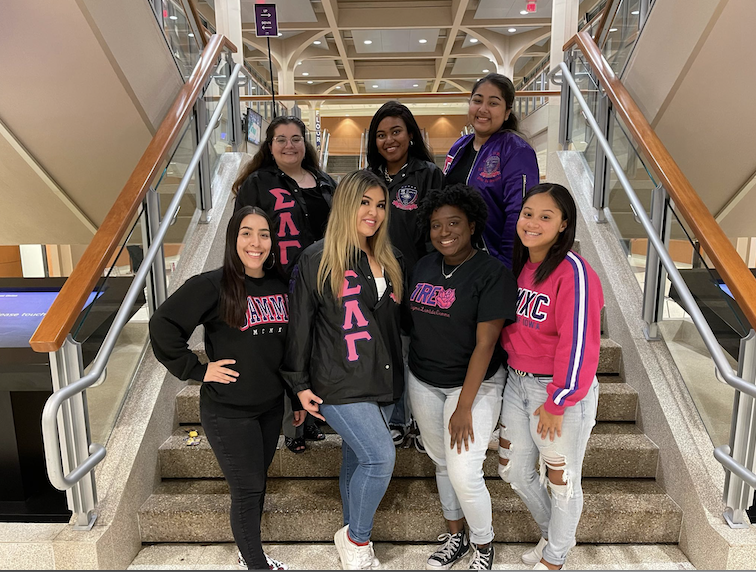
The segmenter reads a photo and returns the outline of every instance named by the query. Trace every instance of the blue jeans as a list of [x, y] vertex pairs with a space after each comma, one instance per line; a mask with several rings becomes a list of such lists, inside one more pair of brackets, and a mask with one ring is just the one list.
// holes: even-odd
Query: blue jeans
[[491, 433], [496, 426], [500, 415], [503, 389], [507, 372], [501, 367], [492, 378], [483, 381], [475, 397], [472, 407], [474, 442], [468, 441], [469, 450], [450, 449], [449, 421], [456, 409], [462, 387], [448, 388], [434, 387], [419, 380], [409, 371], [409, 390], [412, 401], [415, 405], [414, 414], [422, 435], [426, 451], [436, 465], [436, 479], [444, 517], [451, 522], [465, 517], [470, 530], [470, 540], [477, 544], [487, 544], [493, 540], [492, 509], [490, 494], [485, 483], [483, 469]]
[[339, 481], [344, 523], [349, 525], [349, 537], [356, 542], [361, 543], [370, 541], [375, 512], [387, 489], [393, 472], [395, 461], [395, 447], [389, 431], [388, 424], [394, 405], [380, 407], [374, 402], [361, 402], [341, 405], [321, 404], [320, 411], [328, 423], [342, 438], [342, 462]]
[[[595, 377], [587, 395], [578, 403], [565, 409], [560, 437], [542, 439], [536, 428], [540, 418], [532, 414], [547, 400], [547, 385], [552, 381], [552, 377], [521, 376], [509, 367], [500, 420], [500, 439], [510, 441], [510, 447], [499, 446], [499, 458], [509, 460], [506, 465], [499, 465], [499, 473], [525, 503], [548, 542], [543, 552], [543, 559], [554, 565], [563, 565], [569, 551], [575, 544], [575, 532], [583, 509], [583, 494], [581, 484], [582, 466], [588, 440], [595, 422], [598, 399], [598, 383]], [[563, 484], [554, 484], [547, 477], [547, 470], [563, 471]], [[540, 478], [535, 468], [536, 460], [540, 458]], [[546, 483], [552, 492], [549, 497]]]

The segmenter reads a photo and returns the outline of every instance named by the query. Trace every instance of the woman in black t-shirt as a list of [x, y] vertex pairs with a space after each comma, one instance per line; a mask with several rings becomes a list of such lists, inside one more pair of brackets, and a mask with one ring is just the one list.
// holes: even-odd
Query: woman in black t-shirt
[[[283, 564], [265, 555], [261, 545], [260, 526], [268, 469], [275, 453], [283, 415], [285, 385], [279, 372], [289, 320], [287, 293], [288, 288], [275, 256], [276, 238], [271, 229], [271, 222], [261, 209], [247, 206], [240, 209], [232, 216], [227, 229], [223, 267], [190, 278], [158, 308], [150, 319], [149, 328], [154, 355], [173, 375], [183, 380], [192, 379], [203, 382], [200, 395], [200, 415], [202, 426], [230, 489], [231, 497], [231, 526], [239, 551], [239, 563], [252, 569], [286, 569]], [[199, 324], [204, 326], [204, 342], [209, 364], [202, 364], [188, 346], [188, 340]], [[294, 399], [294, 423], [300, 425], [305, 418], [298, 401], [289, 390], [290, 399]]]
[[512, 274], [499, 260], [473, 247], [485, 227], [487, 208], [484, 200], [476, 190], [464, 184], [455, 184], [429, 194], [420, 207], [420, 214], [430, 232], [430, 240], [437, 251], [422, 258], [414, 268], [408, 290], [408, 302], [412, 318], [409, 358], [409, 395], [426, 450], [436, 466], [436, 478], [443, 512], [449, 528], [442, 546], [428, 558], [428, 569], [448, 569], [473, 548], [472, 569], [491, 569], [494, 555], [491, 499], [483, 478], [483, 466], [491, 433], [498, 420], [506, 374], [498, 350], [498, 338], [505, 322], [515, 320], [516, 283]]

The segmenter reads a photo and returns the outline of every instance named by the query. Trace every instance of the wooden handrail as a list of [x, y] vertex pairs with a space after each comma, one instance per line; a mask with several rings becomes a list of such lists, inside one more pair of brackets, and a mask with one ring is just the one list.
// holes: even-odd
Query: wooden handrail
[[[276, 95], [276, 101], [317, 100], [331, 101], [346, 100], [361, 100], [418, 99], [469, 99], [470, 92], [449, 92], [415, 93], [396, 92], [398, 93], [381, 93], [371, 94], [367, 93], [353, 94], [312, 94]], [[516, 91], [516, 97], [551, 97], [560, 96], [561, 91]], [[250, 102], [258, 102], [270, 101], [270, 96], [262, 96], [242, 95], [239, 100]]]
[[685, 219], [727, 286], [752, 327], [756, 327], [756, 280], [732, 244], [652, 128], [622, 83], [615, 75], [608, 62], [604, 59], [598, 46], [587, 32], [580, 32], [565, 44], [565, 50], [577, 44], [611, 101], [616, 114], [628, 128], [635, 143], [674, 202], [676, 211]]
[[236, 48], [227, 38], [215, 34], [210, 39], [191, 75], [179, 93], [161, 124], [79, 262], [74, 269], [30, 340], [30, 345], [35, 352], [54, 352], [61, 347], [108, 263], [119, 246], [151, 184], [159, 173], [166, 158], [175, 145], [182, 132], [182, 128], [208, 79], [216, 68], [218, 59], [224, 49], [235, 52]]
[[608, 0], [602, 12], [602, 18], [597, 28], [595, 35], [594, 34], [595, 42], [597, 43], [604, 29], [614, 17], [619, 7], [620, 3], [612, 0]]

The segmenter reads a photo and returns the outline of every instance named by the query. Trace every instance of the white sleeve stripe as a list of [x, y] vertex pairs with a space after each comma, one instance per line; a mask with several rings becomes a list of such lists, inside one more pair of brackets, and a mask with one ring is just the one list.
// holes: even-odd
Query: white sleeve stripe
[[577, 314], [573, 319], [577, 327], [576, 337], [573, 341], [573, 345], [571, 365], [570, 371], [568, 371], [567, 379], [568, 383], [566, 387], [558, 392], [554, 398], [555, 405], [562, 405], [567, 396], [574, 392], [577, 387], [579, 379], [580, 367], [582, 363], [586, 332], [587, 273], [583, 261], [572, 252], [568, 252], [567, 257], [572, 263], [578, 282], [578, 291], [576, 292]]

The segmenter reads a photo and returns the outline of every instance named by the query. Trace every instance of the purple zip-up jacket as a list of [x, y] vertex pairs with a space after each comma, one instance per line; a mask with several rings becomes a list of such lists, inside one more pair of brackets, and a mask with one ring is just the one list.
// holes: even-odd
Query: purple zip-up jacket
[[[482, 146], [467, 177], [467, 184], [477, 189], [482, 195], [488, 207], [488, 217], [486, 227], [483, 232], [483, 239], [490, 254], [500, 260], [511, 270], [513, 243], [524, 192], [539, 183], [539, 173], [535, 152], [529, 144], [514, 132], [506, 131], [493, 134]], [[462, 137], [453, 144], [446, 158], [443, 171], [446, 176], [462, 156], [465, 145], [472, 142], [475, 134], [469, 134]]]

